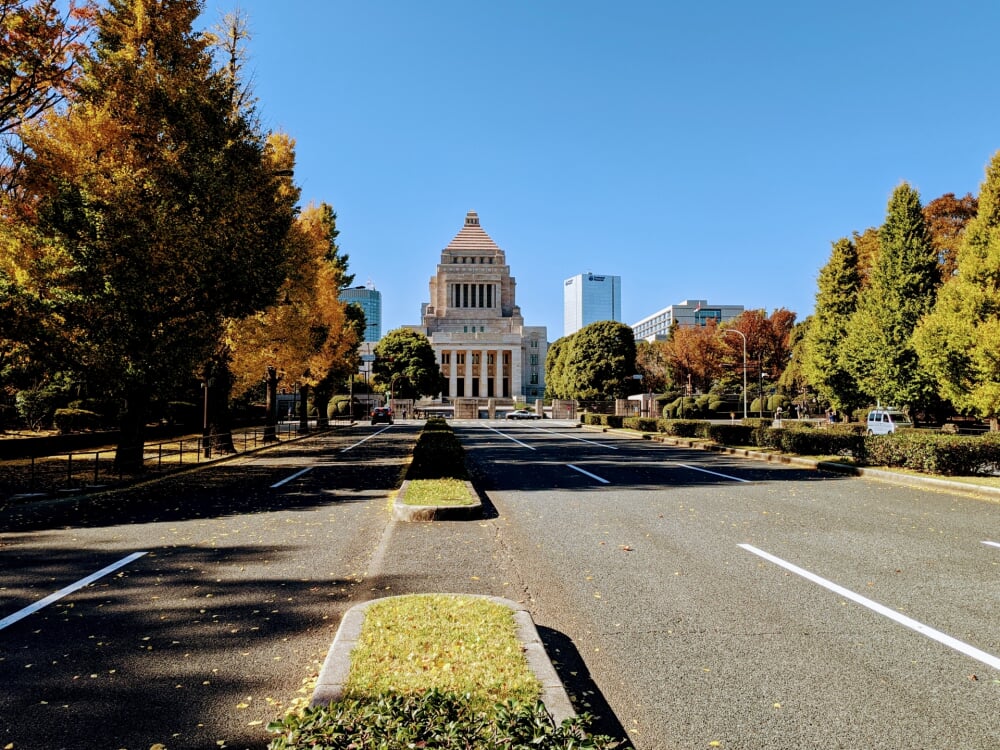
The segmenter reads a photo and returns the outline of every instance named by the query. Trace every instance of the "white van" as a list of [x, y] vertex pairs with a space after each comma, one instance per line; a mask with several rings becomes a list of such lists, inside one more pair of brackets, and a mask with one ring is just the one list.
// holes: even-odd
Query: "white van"
[[867, 418], [867, 435], [882, 435], [896, 432], [897, 428], [913, 427], [912, 423], [903, 412], [895, 409], [883, 408], [875, 408], [868, 413]]

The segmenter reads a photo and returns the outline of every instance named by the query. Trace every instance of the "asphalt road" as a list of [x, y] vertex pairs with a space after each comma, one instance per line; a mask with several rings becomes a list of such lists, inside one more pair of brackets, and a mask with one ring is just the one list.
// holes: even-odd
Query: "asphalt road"
[[[1000, 546], [1000, 505], [985, 501], [681, 449], [611, 435], [524, 425], [459, 429], [480, 475], [480, 483], [495, 505], [507, 549], [517, 565], [537, 623], [560, 632], [576, 646], [600, 692], [638, 748], [988, 748], [1000, 746]], [[928, 627], [962, 642], [948, 645], [928, 636]], [[905, 615], [916, 621], [904, 626], [892, 614]]]
[[107, 566], [122, 566], [39, 610], [0, 628], [0, 747], [37, 748], [265, 748], [264, 726], [298, 698], [303, 679], [315, 673], [348, 606], [377, 596], [424, 591], [486, 593], [526, 602], [578, 709], [598, 713], [600, 730], [627, 736], [637, 748], [986, 748], [1000, 746], [1000, 626], [1000, 505], [981, 500], [721, 456], [547, 423], [455, 423], [488, 512], [482, 521], [405, 524], [391, 520], [388, 502], [419, 425], [358, 426], [68, 508], [64, 505], [0, 513], [0, 627], [24, 607]]

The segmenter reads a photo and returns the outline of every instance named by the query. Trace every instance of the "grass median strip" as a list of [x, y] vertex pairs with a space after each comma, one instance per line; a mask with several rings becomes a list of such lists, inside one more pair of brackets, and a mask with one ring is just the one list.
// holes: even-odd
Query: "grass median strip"
[[404, 504], [418, 506], [461, 506], [474, 504], [475, 498], [470, 494], [468, 486], [464, 480], [456, 479], [420, 479], [408, 481], [407, 488], [402, 500]]
[[540, 695], [540, 686], [530, 669], [517, 637], [513, 615], [509, 607], [477, 597], [435, 594], [419, 594], [410, 596], [394, 597], [372, 605], [367, 610], [358, 643], [351, 656], [350, 676], [344, 694], [351, 698], [367, 698], [386, 693], [421, 693], [431, 688], [467, 696], [473, 705], [483, 708], [504, 700], [533, 701]]

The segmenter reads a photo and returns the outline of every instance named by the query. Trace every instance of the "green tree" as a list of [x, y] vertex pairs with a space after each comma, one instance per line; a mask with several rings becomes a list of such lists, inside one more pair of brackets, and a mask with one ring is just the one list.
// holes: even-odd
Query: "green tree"
[[851, 317], [857, 308], [861, 279], [856, 245], [850, 239], [842, 238], [833, 244], [830, 258], [819, 274], [815, 307], [809, 328], [800, 344], [802, 374], [824, 403], [828, 403], [839, 411], [845, 412], [861, 404], [863, 398], [854, 377], [842, 363], [841, 350]]
[[988, 165], [980, 193], [977, 216], [967, 226], [957, 255], [956, 274], [946, 280], [939, 292], [933, 311], [923, 319], [914, 334], [913, 341], [921, 363], [934, 377], [941, 394], [961, 410], [989, 419], [993, 430], [997, 429], [1000, 412], [1000, 151]]
[[571, 398], [568, 387], [565, 382], [565, 366], [571, 337], [562, 337], [549, 345], [544, 366], [545, 372], [546, 396], [551, 399], [564, 399]]
[[636, 350], [634, 336], [630, 327], [616, 321], [599, 321], [586, 326], [573, 334], [559, 349], [566, 349], [556, 355], [564, 359], [562, 378], [563, 397], [587, 400], [625, 398], [635, 390], [632, 376], [635, 372]]
[[122, 398], [124, 405], [117, 462], [124, 471], [141, 470], [144, 436], [151, 398], [189, 379], [219, 344], [225, 319], [246, 316], [273, 301], [286, 273], [284, 241], [293, 217], [297, 194], [276, 170], [252, 110], [237, 108], [233, 77], [215, 67], [210, 38], [192, 28], [202, 6], [198, 0], [113, 0], [96, 16], [97, 35], [68, 108], [22, 130], [28, 153], [22, 173], [23, 197], [6, 203], [8, 241], [0, 243], [0, 252], [12, 247], [19, 285], [50, 307], [62, 330], [58, 357]]
[[389, 332], [376, 344], [374, 352], [377, 360], [372, 364], [375, 384], [388, 394], [392, 388], [397, 398], [409, 399], [424, 396], [434, 396], [442, 391], [441, 375], [432, 346], [426, 336], [410, 329], [400, 328]]
[[920, 365], [911, 338], [918, 321], [933, 307], [940, 278], [937, 254], [927, 229], [918, 192], [904, 182], [895, 189], [889, 201], [885, 224], [879, 229], [880, 252], [870, 273], [868, 285], [859, 293], [857, 309], [851, 317], [843, 347], [841, 363], [869, 398], [911, 410], [926, 409], [936, 404], [936, 388], [933, 378]]

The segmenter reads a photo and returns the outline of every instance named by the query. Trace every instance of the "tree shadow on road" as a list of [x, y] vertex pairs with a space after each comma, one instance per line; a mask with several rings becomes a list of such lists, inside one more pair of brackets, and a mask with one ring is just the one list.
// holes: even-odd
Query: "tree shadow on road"
[[566, 635], [556, 630], [542, 626], [535, 625], [540, 637], [558, 675], [570, 697], [574, 710], [579, 714], [587, 713], [595, 717], [591, 729], [592, 733], [607, 735], [622, 743], [621, 748], [632, 748], [631, 743], [626, 732], [597, 685], [592, 679], [585, 663], [572, 640]]

